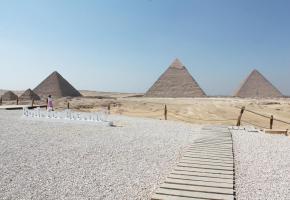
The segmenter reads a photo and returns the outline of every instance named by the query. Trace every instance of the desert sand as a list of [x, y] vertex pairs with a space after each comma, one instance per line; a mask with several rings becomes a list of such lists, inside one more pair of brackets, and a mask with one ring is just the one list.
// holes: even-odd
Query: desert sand
[[[198, 124], [210, 124], [231, 125], [235, 125], [242, 106], [245, 106], [247, 110], [253, 111], [269, 117], [273, 115], [275, 119], [279, 119], [290, 123], [290, 98], [264, 99], [248, 99], [228, 97], [189, 98], [157, 98], [131, 97], [135, 94], [117, 94], [108, 94], [101, 99], [93, 98], [97, 96], [103, 96], [96, 93], [91, 93], [89, 98], [86, 98], [87, 93], [83, 92], [84, 97], [80, 98], [74, 98], [70, 100], [70, 107], [76, 109], [83, 111], [94, 111], [111, 104], [110, 111], [112, 113], [131, 116], [147, 117], [157, 119], [164, 119], [164, 106], [167, 105], [168, 120], [175, 120]], [[271, 120], [246, 111], [242, 118], [242, 125], [253, 125], [260, 129], [269, 128]], [[273, 128], [278, 129], [289, 129], [290, 125], [284, 123], [278, 122], [274, 120]], [[62, 98], [57, 101], [58, 108], [65, 108], [65, 102]]]
[[[187, 98], [153, 98], [141, 97], [143, 94], [129, 93], [97, 92], [93, 91], [81, 90], [83, 97], [65, 98], [54, 99], [55, 109], [65, 109], [68, 101], [70, 104], [70, 108], [79, 111], [91, 112], [106, 108], [107, 108], [110, 103], [110, 113], [129, 116], [144, 117], [163, 120], [164, 118], [164, 106], [167, 105], [167, 119], [171, 120], [187, 122], [197, 124], [210, 124], [231, 125], [235, 125], [240, 112], [240, 107], [245, 106], [247, 110], [250, 110], [269, 117], [273, 114], [274, 120], [273, 129], [290, 129], [290, 125], [288, 124], [275, 121], [276, 118], [290, 123], [290, 98], [256, 99], [252, 99], [228, 97]], [[246, 111], [243, 115], [241, 125], [252, 125], [258, 128], [265, 129], [269, 128], [270, 124], [270, 119], [262, 117]], [[45, 100], [41, 101], [36, 101], [36, 104], [45, 104]], [[29, 104], [32, 102], [26, 101], [19, 103], [23, 104]], [[2, 102], [13, 104], [16, 102]], [[19, 94], [20, 92], [15, 92]]]

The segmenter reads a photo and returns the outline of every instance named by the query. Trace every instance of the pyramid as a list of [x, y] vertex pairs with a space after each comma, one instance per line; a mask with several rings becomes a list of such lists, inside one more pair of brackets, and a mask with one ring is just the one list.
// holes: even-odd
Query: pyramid
[[10, 101], [15, 100], [19, 97], [11, 91], [8, 91], [6, 92], [1, 96], [2, 98], [2, 100], [6, 101]]
[[159, 78], [153, 85], [146, 93], [144, 96], [147, 97], [163, 97], [176, 98], [181, 97], [179, 98], [186, 97], [205, 97], [206, 95], [203, 90], [199, 87], [198, 83], [196, 82], [182, 63], [177, 59], [175, 59], [171, 65], [169, 67]]
[[256, 70], [253, 70], [250, 75], [249, 75], [235, 94], [234, 96], [238, 97], [251, 98], [267, 98], [271, 97], [272, 98], [279, 97], [283, 97], [282, 93], [265, 78], [261, 73]]
[[32, 99], [36, 100], [40, 100], [40, 97], [29, 88], [30, 89], [28, 89], [18, 98], [21, 100], [34, 100]]
[[69, 96], [74, 97], [81, 96], [80, 92], [77, 90], [66, 80], [56, 71], [55, 71], [51, 74], [37, 86], [34, 90], [37, 94], [43, 97], [48, 97], [46, 96], [51, 95], [56, 98]]

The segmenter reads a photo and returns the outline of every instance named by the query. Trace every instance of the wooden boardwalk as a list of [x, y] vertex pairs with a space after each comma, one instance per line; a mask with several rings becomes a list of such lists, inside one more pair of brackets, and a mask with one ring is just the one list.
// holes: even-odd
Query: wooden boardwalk
[[0, 111], [1, 109], [6, 110], [22, 110], [20, 109], [26, 108], [31, 109], [39, 107], [43, 108], [47, 106], [45, 105], [33, 105], [35, 106], [27, 105], [4, 105], [0, 106]]
[[181, 200], [200, 199], [207, 200], [211, 199], [218, 200], [224, 199], [225, 200], [234, 200], [234, 168], [232, 139], [230, 131], [225, 127], [205, 127], [202, 131], [203, 137], [189, 145], [180, 161], [167, 178], [163, 184], [157, 189], [152, 197], [153, 200]]

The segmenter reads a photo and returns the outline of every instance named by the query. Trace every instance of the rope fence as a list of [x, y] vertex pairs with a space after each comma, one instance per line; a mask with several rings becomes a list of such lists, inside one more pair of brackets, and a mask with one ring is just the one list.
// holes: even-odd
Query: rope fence
[[[260, 113], [257, 112], [252, 110], [246, 109], [244, 105], [243, 107], [235, 107], [241, 109], [240, 114], [238, 118], [237, 123], [236, 125], [239, 126], [241, 125], [241, 122], [255, 126], [261, 128], [266, 128], [264, 129], [270, 128], [268, 129], [273, 129], [273, 125], [275, 121], [286, 125], [290, 125], [290, 122], [285, 121], [280, 119], [275, 118], [274, 115], [267, 116], [267, 115]], [[242, 115], [243, 117], [244, 112], [247, 112], [255, 115], [269, 120], [269, 127], [267, 127], [255, 124], [252, 122], [247, 121], [249, 120], [242, 120]], [[287, 128], [286, 132], [288, 130]]]
[[28, 105], [30, 107], [43, 107], [48, 104], [47, 103], [45, 104], [43, 100], [35, 100], [34, 98], [30, 99], [28, 99], [22, 98], [17, 96], [17, 98], [13, 100], [2, 99], [4, 98], [0, 97], [0, 103], [1, 107], [3, 105]]
[[[240, 109], [240, 113], [237, 119], [236, 118], [214, 119], [204, 119], [192, 116], [182, 114], [180, 111], [169, 110], [166, 104], [162, 104], [165, 107], [162, 109], [157, 109], [150, 111], [139, 110], [141, 111], [124, 110], [121, 112], [125, 113], [132, 114], [148, 114], [148, 116], [153, 117], [158, 117], [167, 121], [168, 117], [179, 120], [180, 121], [190, 122], [191, 123], [195, 121], [206, 122], [225, 122], [230, 123], [234, 125], [236, 121], [236, 126], [240, 126], [242, 122], [245, 124], [254, 126], [254, 127], [266, 129], [268, 128], [273, 130], [273, 126], [274, 122], [278, 122], [283, 124], [290, 125], [290, 122], [283, 120], [275, 118], [274, 117], [273, 115], [268, 115], [251, 110], [247, 109], [244, 107], [236, 107], [234, 108]], [[253, 122], [248, 119], [249, 120], [243, 119], [242, 120], [243, 115], [246, 111], [247, 112], [262, 118], [269, 120], [269, 127], [268, 127], [264, 125], [260, 125], [259, 122]], [[158, 105], [161, 105], [159, 102]]]
[[196, 118], [183, 115], [179, 113], [168, 112], [172, 118], [172, 116], [174, 117], [181, 116], [179, 117], [187, 118], [187, 119], [192, 121], [193, 120], [202, 121], [217, 122], [221, 122], [226, 121], [224, 122], [229, 121], [236, 121], [236, 119], [208, 119]]
[[[244, 107], [239, 107], [235, 106], [234, 108], [240, 109], [240, 113], [237, 119], [236, 118], [216, 119], [204, 119], [192, 116], [182, 114], [179, 110], [169, 110], [167, 106], [167, 104], [156, 103], [146, 103], [146, 105], [151, 105], [152, 107], [157, 106], [163, 106], [163, 110], [162, 108], [154, 108], [153, 110], [149, 111], [139, 109], [135, 111], [133, 110], [126, 110], [125, 107], [122, 107], [122, 104], [118, 104], [118, 106], [114, 106], [114, 104], [110, 105], [110, 102], [107, 107], [107, 108], [110, 114], [111, 110], [112, 112], [121, 114], [123, 113], [135, 115], [139, 115], [142, 114], [151, 117], [167, 120], [169, 118], [168, 117], [182, 121], [191, 123], [195, 121], [206, 122], [225, 122], [230, 123], [234, 125], [236, 121], [236, 126], [241, 126], [241, 123], [254, 126], [254, 127], [266, 129], [268, 128], [273, 130], [273, 126], [274, 122], [278, 122], [283, 124], [290, 125], [290, 122], [288, 122], [284, 120], [275, 118], [273, 115], [268, 115], [251, 110]], [[259, 122], [253, 122], [248, 119], [242, 119], [243, 115], [246, 112], [253, 114], [253, 115], [261, 117], [268, 120], [269, 126], [270, 127], [266, 127], [265, 125], [260, 125]], [[69, 109], [69, 103], [68, 101], [68, 106], [67, 106]]]
[[264, 129], [267, 129], [267, 127], [259, 125], [255, 123], [244, 120], [242, 122], [248, 125], [252, 125], [252, 126]]
[[167, 120], [169, 118], [168, 117], [179, 120], [179, 121], [183, 121], [191, 123], [194, 121], [207, 122], [229, 122], [233, 125], [234, 124], [236, 120], [235, 118], [225, 119], [206, 119], [198, 118], [193, 116], [181, 114], [180, 111], [169, 110], [167, 104], [155, 103], [157, 104], [151, 103], [146, 104], [148, 105], [152, 105], [152, 107], [162, 105], [163, 109], [155, 109], [150, 111], [142, 110], [139, 109], [138, 111], [130, 110], [126, 110], [126, 108], [122, 108], [121, 105], [116, 106], [112, 106], [108, 105], [107, 109], [113, 113], [123, 113], [127, 114], [138, 115], [143, 114], [152, 117], [157, 117], [161, 119]]

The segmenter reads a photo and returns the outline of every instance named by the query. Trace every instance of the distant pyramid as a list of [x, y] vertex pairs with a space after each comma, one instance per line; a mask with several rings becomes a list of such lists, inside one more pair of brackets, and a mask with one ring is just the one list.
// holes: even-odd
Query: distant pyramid
[[30, 89], [28, 89], [18, 98], [21, 100], [34, 100], [32, 99], [36, 100], [40, 100], [40, 97], [29, 88]]
[[80, 92], [77, 90], [66, 80], [56, 71], [55, 71], [51, 74], [37, 86], [34, 90], [37, 94], [43, 97], [48, 97], [46, 96], [51, 95], [54, 97], [58, 97], [56, 98], [69, 96], [74, 97], [81, 96]]
[[9, 91], [5, 92], [1, 97], [2, 97], [2, 100], [7, 101], [9, 101], [16, 100], [18, 97], [16, 94], [11, 91]]
[[243, 83], [234, 96], [240, 97], [244, 97], [255, 98], [255, 97], [262, 98], [273, 97], [271, 98], [278, 97], [283, 97], [282, 93], [265, 78], [261, 73], [254, 69], [251, 73]]
[[177, 59], [174, 60], [174, 61], [169, 67], [159, 78], [147, 92], [146, 91], [145, 97], [167, 97], [171, 98], [186, 97], [205, 97], [206, 95], [203, 90], [199, 87], [198, 83], [196, 82], [182, 63]]

